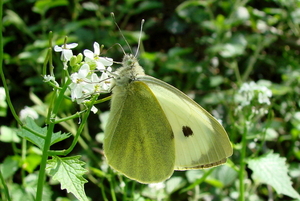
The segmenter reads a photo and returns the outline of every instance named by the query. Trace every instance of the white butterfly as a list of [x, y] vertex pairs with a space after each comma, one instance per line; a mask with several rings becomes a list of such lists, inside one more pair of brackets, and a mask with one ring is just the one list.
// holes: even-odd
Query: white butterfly
[[104, 153], [110, 166], [132, 179], [144, 183], [155, 183], [163, 181], [169, 178], [175, 170], [199, 169], [212, 167], [225, 163], [227, 158], [233, 154], [232, 147], [226, 132], [219, 122], [200, 106], [185, 94], [174, 87], [162, 81], [150, 76], [145, 75], [143, 68], [139, 65], [136, 58], [132, 55], [125, 55], [122, 64], [123, 66], [117, 70], [117, 74], [114, 79], [114, 87], [112, 91], [111, 111], [105, 131], [104, 146]]

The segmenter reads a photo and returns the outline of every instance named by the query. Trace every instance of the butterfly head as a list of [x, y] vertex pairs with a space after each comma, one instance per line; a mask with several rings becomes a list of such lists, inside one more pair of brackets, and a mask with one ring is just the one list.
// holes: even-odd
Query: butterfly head
[[125, 55], [122, 62], [122, 67], [119, 68], [116, 73], [117, 73], [117, 76], [115, 78], [116, 85], [123, 86], [131, 82], [132, 81], [136, 80], [137, 76], [141, 76], [145, 75], [143, 68], [140, 66], [137, 60], [134, 55], [130, 54], [125, 54]]

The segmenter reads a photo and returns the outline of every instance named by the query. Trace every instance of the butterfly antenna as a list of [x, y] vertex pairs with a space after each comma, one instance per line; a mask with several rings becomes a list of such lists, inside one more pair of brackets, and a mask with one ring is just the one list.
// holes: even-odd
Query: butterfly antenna
[[142, 32], [143, 27], [145, 20], [143, 19], [142, 18], [141, 25], [140, 33], [138, 41], [138, 45], [136, 53], [134, 57], [136, 58], [137, 57], [141, 42]]
[[[114, 22], [118, 29], [122, 37], [126, 43], [132, 54], [132, 50], [128, 42], [122, 32], [116, 21], [115, 17], [113, 12], [111, 12], [111, 15], [114, 21]], [[123, 48], [122, 49], [122, 50], [125, 55], [125, 52]]]
[[[125, 56], [126, 53], [122, 46], [121, 46], [121, 44], [117, 43], [108, 48], [107, 51], [108, 51], [116, 45], [118, 45], [121, 49]], [[119, 63], [119, 62], [115, 62], [115, 61], [113, 61], [114, 63]], [[121, 62], [120, 63], [121, 63]]]

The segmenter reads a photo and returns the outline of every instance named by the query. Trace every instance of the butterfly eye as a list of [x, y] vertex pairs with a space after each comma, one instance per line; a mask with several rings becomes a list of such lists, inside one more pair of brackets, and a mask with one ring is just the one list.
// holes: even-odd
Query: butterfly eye
[[128, 60], [127, 62], [126, 60], [126, 66], [133, 67], [134, 62], [132, 60]]

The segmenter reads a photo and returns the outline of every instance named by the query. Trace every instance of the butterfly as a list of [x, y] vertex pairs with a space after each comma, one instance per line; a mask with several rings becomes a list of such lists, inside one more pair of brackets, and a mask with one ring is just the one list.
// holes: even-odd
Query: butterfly
[[231, 156], [233, 151], [230, 141], [226, 132], [220, 123], [210, 114], [193, 100], [176, 88], [160, 80], [145, 74], [143, 69], [139, 64], [135, 56], [126, 53], [122, 62], [122, 67], [118, 68], [113, 79], [113, 85], [111, 103], [111, 109], [107, 124], [104, 133], [104, 140], [103, 145], [104, 151], [108, 164], [114, 169], [120, 172], [129, 178], [145, 184], [161, 182], [167, 179], [173, 174], [174, 170], [183, 170], [208, 168], [220, 165], [226, 162], [227, 158]]

